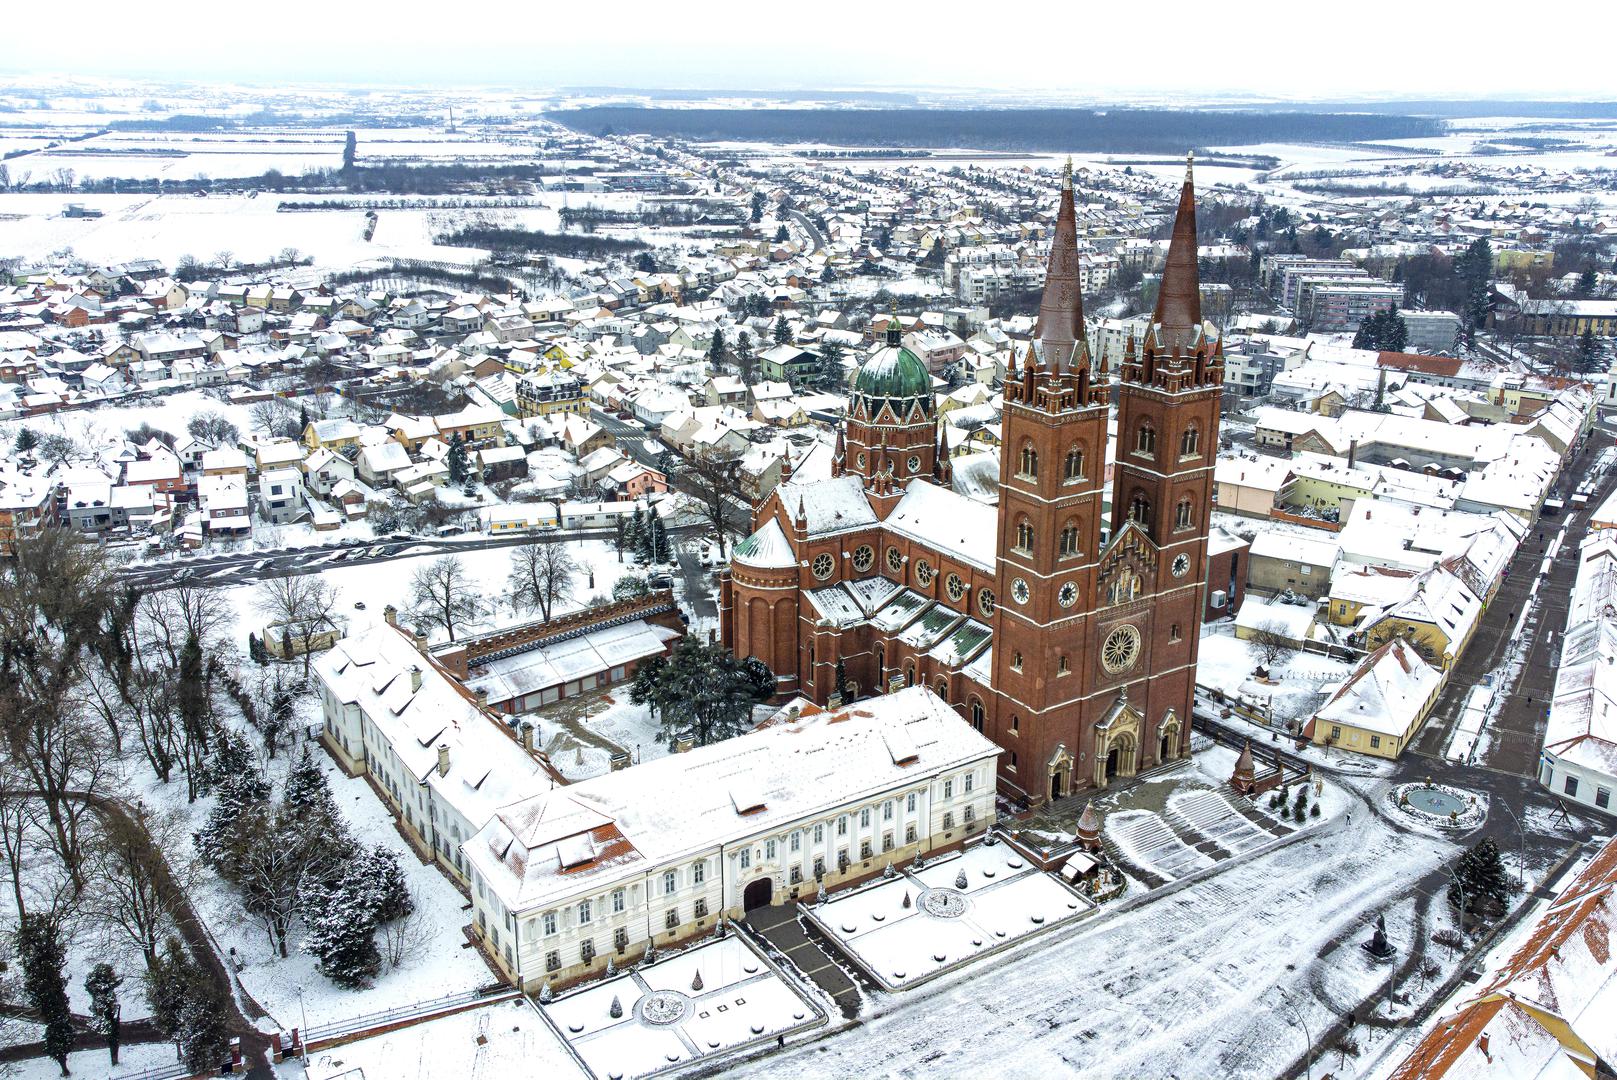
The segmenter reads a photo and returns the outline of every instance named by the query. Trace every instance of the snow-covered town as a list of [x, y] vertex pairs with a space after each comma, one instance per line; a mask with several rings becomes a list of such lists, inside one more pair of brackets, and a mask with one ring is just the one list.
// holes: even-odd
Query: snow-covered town
[[[291, 25], [251, 29], [308, 73], [200, 61], [244, 15], [201, 30], [112, 15], [34, 58], [0, 44], [0, 1077], [128, 1080], [932, 1076], [1429, 1078], [1612, 1076], [1617, 1056], [1617, 125], [1566, 71], [1519, 95], [1422, 83], [1406, 65], [1329, 92], [1200, 83], [1170, 93], [1112, 66], [1126, 93], [1024, 80], [946, 91], [903, 56], [947, 31], [832, 3], [888, 77], [848, 81], [823, 53], [783, 40], [802, 76], [741, 63], [775, 15], [742, 37], [713, 11], [682, 15], [727, 41], [709, 92], [666, 67], [692, 43], [664, 10], [620, 28], [645, 70], [625, 71], [582, 12], [556, 13], [578, 48], [537, 75], [513, 38], [424, 78], [401, 57], [440, 53], [444, 24], [375, 26], [364, 61]], [[159, 77], [124, 54], [172, 57]], [[31, 35], [44, 14], [0, 18]], [[498, 2], [513, 28], [541, 20]]]

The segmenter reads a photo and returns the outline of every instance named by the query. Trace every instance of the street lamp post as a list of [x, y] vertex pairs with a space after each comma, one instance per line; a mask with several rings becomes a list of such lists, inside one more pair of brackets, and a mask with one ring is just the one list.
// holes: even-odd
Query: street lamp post
[[1519, 837], [1519, 855], [1518, 872], [1519, 886], [1525, 890], [1525, 829], [1521, 820], [1501, 797], [1498, 804], [1509, 813], [1518, 829]]
[[1312, 1037], [1302, 1013], [1286, 994], [1283, 988], [1276, 987], [1284, 1004], [1291, 1010], [1304, 1033], [1306, 1043], [1304, 1056], [1305, 1080], [1311, 1080], [1311, 1058], [1313, 1047]]
[[1464, 885], [1452, 868], [1446, 868], [1447, 873], [1459, 892], [1460, 900], [1458, 915], [1459, 929], [1463, 945], [1464, 939], [1466, 909], [1465, 890]]
[[300, 1014], [303, 1026], [299, 1042], [302, 1053], [303, 1064], [307, 1067], [308, 1061], [307, 1044], [309, 1040], [308, 1024], [304, 996], [304, 989], [301, 984], [296, 987], [300, 1008]]

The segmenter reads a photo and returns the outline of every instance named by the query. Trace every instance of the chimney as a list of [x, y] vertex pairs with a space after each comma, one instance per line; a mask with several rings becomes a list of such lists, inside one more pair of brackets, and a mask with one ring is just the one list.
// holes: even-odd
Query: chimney
[[521, 744], [525, 751], [532, 753], [535, 748], [535, 737], [536, 725], [530, 722], [523, 722], [519, 728]]
[[412, 688], [412, 692], [420, 690], [422, 683], [422, 669], [417, 665], [412, 665], [408, 668]]
[[413, 635], [415, 647], [422, 655], [426, 655], [428, 651], [428, 639], [426, 635], [416, 630]]
[[479, 688], [474, 691], [475, 700], [480, 709], [488, 709], [489, 691], [485, 688]]
[[390, 604], [385, 607], [383, 612], [385, 621], [389, 626], [397, 627], [398, 623], [397, 618], [398, 612], [395, 606]]
[[1348, 468], [1351, 469], [1355, 466], [1357, 441], [1356, 439], [1350, 441], [1350, 445], [1347, 463]]
[[447, 775], [450, 765], [450, 749], [448, 743], [439, 743], [437, 749], [438, 758], [437, 769], [438, 775], [442, 777]]

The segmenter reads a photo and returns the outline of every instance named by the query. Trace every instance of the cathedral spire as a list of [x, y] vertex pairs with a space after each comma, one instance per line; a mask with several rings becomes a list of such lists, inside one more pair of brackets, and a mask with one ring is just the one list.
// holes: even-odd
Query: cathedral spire
[[1161, 344], [1169, 350], [1179, 347], [1187, 351], [1194, 345], [1200, 333], [1201, 319], [1192, 155], [1187, 154], [1186, 174], [1181, 190], [1174, 224], [1152, 321], [1161, 336]]
[[1079, 276], [1072, 169], [1070, 157], [1064, 167], [1058, 214], [1047, 263], [1046, 277], [1038, 320], [1038, 335], [1045, 366], [1053, 370], [1061, 370], [1072, 365], [1076, 346], [1086, 336]]

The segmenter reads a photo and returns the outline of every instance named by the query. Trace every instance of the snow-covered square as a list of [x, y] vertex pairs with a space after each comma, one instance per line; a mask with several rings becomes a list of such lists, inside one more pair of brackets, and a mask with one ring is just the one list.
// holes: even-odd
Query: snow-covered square
[[731, 934], [573, 992], [539, 1007], [596, 1077], [615, 1080], [644, 1075], [823, 1024], [826, 1015], [794, 988], [778, 969], [738, 935]]
[[902, 989], [1094, 909], [1091, 904], [1052, 876], [1030, 866], [1024, 856], [1006, 844], [983, 844], [970, 847], [955, 857], [937, 860], [919, 871], [907, 869], [895, 877], [813, 907], [809, 916], [875, 979], [889, 989]]

